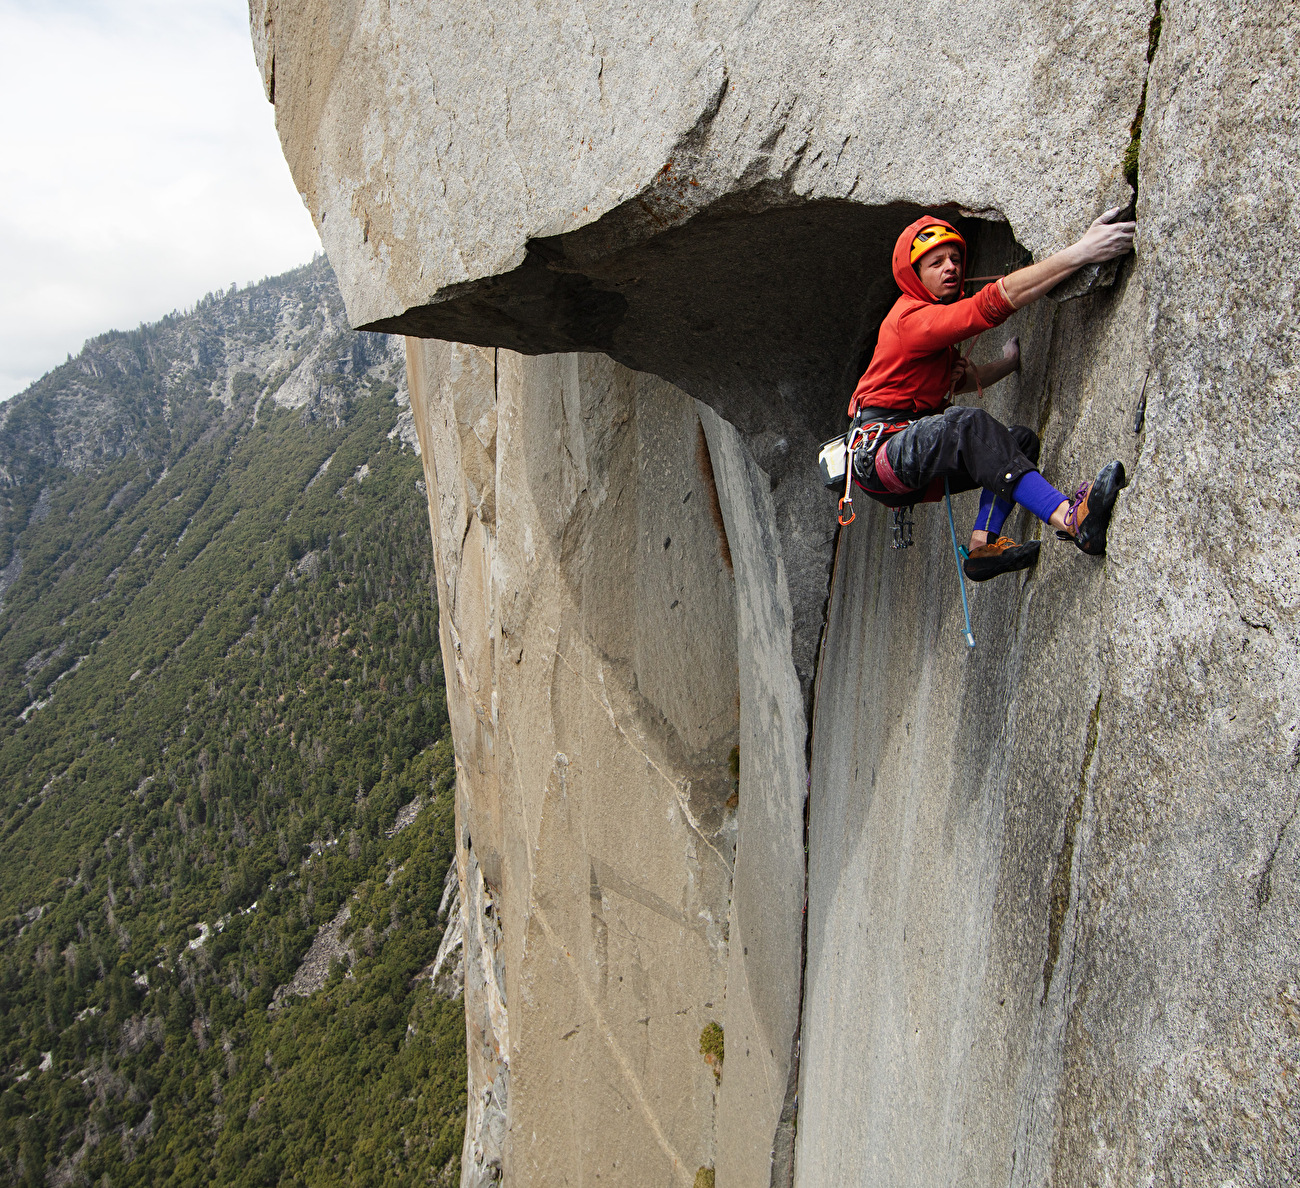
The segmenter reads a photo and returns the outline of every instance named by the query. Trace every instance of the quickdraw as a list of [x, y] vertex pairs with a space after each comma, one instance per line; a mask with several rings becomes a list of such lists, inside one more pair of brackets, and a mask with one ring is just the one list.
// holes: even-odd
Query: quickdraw
[[[846, 442], [845, 492], [839, 501], [837, 518], [840, 526], [845, 527], [854, 522], [856, 515], [852, 505], [852, 487], [855, 455], [867, 435], [865, 426], [854, 426], [848, 433]], [[847, 519], [845, 514], [847, 509]]]
[[892, 423], [878, 421], [852, 427], [846, 437], [845, 492], [838, 505], [838, 522], [841, 527], [846, 527], [856, 519], [852, 503], [852, 485], [854, 474], [854, 458], [857, 451], [865, 447], [869, 451], [876, 448], [885, 435], [905, 428], [911, 421]]

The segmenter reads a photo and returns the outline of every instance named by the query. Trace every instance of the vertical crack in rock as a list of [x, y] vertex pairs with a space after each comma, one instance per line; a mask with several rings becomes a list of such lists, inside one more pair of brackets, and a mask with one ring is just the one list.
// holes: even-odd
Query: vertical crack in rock
[[1143, 81], [1141, 96], [1138, 107], [1130, 128], [1130, 141], [1125, 151], [1122, 164], [1123, 173], [1133, 191], [1134, 203], [1138, 197], [1140, 143], [1146, 108], [1150, 68], [1159, 44], [1162, 22], [1161, 0], [1156, 0], [1148, 32], [1148, 49], [1146, 57], [1148, 69]]
[[[810, 794], [804, 798], [802, 855], [805, 887], [800, 927], [798, 989], [798, 1017], [791, 1045], [789, 1080], [773, 1145], [770, 1188], [793, 1188], [796, 1170], [795, 1153], [798, 1122], [799, 1085], [802, 1068], [802, 1037], [807, 985], [808, 926], [808, 896], [807, 887], [812, 798]], [[829, 612], [837, 576], [841, 530], [837, 523], [831, 534], [830, 545], [832, 560], [831, 573], [821, 611], [822, 627], [818, 640], [808, 719], [809, 727], [806, 733], [805, 768], [810, 774], [813, 768], [815, 715], [825, 650], [828, 642]], [[808, 782], [811, 793], [811, 775]]]
[[799, 1085], [801, 1073], [801, 1045], [806, 983], [807, 921], [807, 841], [811, 798], [805, 798], [803, 822], [804, 841], [803, 857], [805, 893], [799, 933], [798, 989], [795, 1027], [790, 1046], [786, 1089], [777, 1123], [771, 1154], [770, 1188], [792, 1188], [795, 1178], [795, 1149], [798, 1123]]
[[719, 544], [723, 560], [728, 572], [734, 574], [734, 565], [729, 544], [706, 434], [702, 422], [698, 422], [698, 431], [696, 455], [697, 463], [707, 485], [710, 513], [718, 534]]
[[786, 558], [789, 537], [780, 530], [780, 515], [769, 476], [756, 463], [736, 429], [698, 403], [736, 579], [740, 685], [738, 844], [733, 884], [726, 1020], [728, 1059], [719, 1100], [719, 1165], [735, 1183], [789, 1183], [793, 1167], [794, 1114], [798, 1082], [798, 1042], [802, 980], [803, 908], [806, 898], [805, 810], [807, 789], [805, 695], [796, 666], [793, 610]]
[[509, 1022], [506, 998], [503, 941], [494, 895], [487, 884], [476, 853], [467, 840], [464, 860], [464, 886], [460, 895], [462, 905], [464, 990], [470, 1047], [470, 1093], [462, 1158], [462, 1188], [484, 1188], [501, 1180], [506, 1136], [510, 1078]]
[[1285, 839], [1286, 834], [1300, 810], [1300, 801], [1299, 799], [1288, 817], [1279, 830], [1260, 876], [1256, 891], [1256, 905], [1258, 910], [1262, 910], [1272, 897], [1272, 880], [1274, 864], [1278, 853]]
[[1049, 896], [1047, 954], [1043, 970], [1043, 988], [1041, 1002], [1045, 1004], [1059, 958], [1062, 935], [1070, 901], [1076, 842], [1076, 831], [1080, 822], [1086, 790], [1087, 775], [1097, 747], [1102, 693], [1099, 692], [1089, 722], [1084, 754], [1080, 769], [1078, 789], [1067, 811], [1064, 823], [1062, 845], [1057, 854], [1051, 881]]

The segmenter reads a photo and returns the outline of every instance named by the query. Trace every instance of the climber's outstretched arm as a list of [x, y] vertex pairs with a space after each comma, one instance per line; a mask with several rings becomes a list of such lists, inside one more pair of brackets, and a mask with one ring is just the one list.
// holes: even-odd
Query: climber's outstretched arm
[[1041, 297], [1067, 277], [1087, 264], [1104, 262], [1131, 252], [1136, 225], [1134, 221], [1114, 222], [1122, 209], [1117, 207], [1108, 211], [1096, 220], [1078, 242], [1044, 260], [1012, 273], [1004, 278], [1003, 283], [1008, 300], [1018, 310]]

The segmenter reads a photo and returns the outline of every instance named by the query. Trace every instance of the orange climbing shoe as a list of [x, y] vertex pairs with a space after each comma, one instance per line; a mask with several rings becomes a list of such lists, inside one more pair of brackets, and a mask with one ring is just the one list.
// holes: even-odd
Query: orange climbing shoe
[[1019, 545], [1011, 538], [1000, 536], [970, 552], [963, 564], [964, 573], [973, 582], [982, 582], [1004, 573], [1030, 568], [1038, 562], [1041, 544], [1038, 540]]
[[1124, 465], [1119, 461], [1113, 461], [1102, 468], [1093, 482], [1080, 485], [1066, 513], [1067, 532], [1056, 531], [1058, 538], [1072, 541], [1084, 553], [1097, 556], [1105, 556], [1107, 532], [1119, 492], [1128, 485]]

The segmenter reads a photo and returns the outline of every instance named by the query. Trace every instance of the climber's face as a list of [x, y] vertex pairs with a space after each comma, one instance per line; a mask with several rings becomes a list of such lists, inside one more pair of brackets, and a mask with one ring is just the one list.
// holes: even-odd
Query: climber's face
[[928, 251], [917, 261], [916, 270], [926, 289], [941, 301], [950, 300], [959, 294], [962, 271], [962, 256], [959, 247], [952, 243], [944, 243]]

